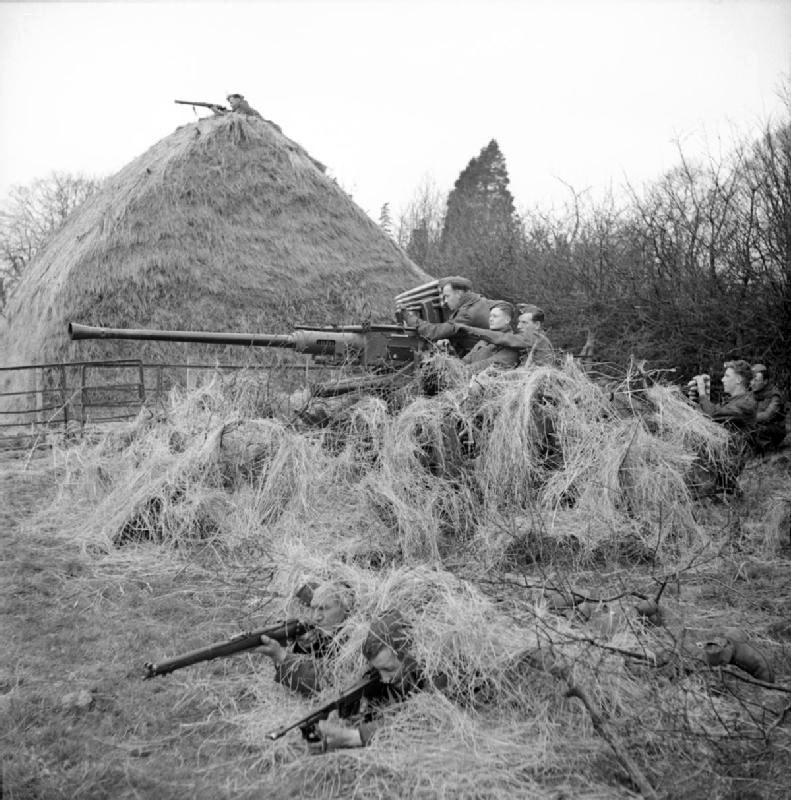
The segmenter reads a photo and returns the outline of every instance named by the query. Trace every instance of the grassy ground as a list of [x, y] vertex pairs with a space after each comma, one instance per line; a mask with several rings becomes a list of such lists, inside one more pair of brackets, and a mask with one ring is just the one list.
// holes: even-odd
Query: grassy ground
[[[364, 751], [306, 757], [298, 735], [272, 746], [263, 732], [306, 711], [307, 705], [271, 682], [271, 666], [253, 652], [144, 681], [142, 663], [205, 645], [278, 617], [284, 603], [269, 574], [270, 558], [243, 541], [229, 550], [204, 541], [182, 546], [151, 542], [129, 543], [108, 550], [77, 536], [80, 512], [88, 519], [93, 509], [64, 502], [73, 474], [57, 453], [32, 459], [5, 460], [0, 466], [3, 649], [0, 653], [0, 743], [4, 798], [448, 797], [630, 797], [641, 791], [622, 754], [630, 755], [657, 797], [786, 798], [791, 726], [791, 692], [757, 686], [736, 669], [710, 670], [683, 654], [663, 669], [620, 658], [617, 651], [653, 642], [656, 655], [670, 630], [689, 650], [713, 631], [740, 628], [769, 655], [777, 685], [791, 685], [791, 582], [788, 520], [783, 506], [767, 501], [788, 491], [789, 459], [751, 464], [742, 479], [745, 494], [739, 499], [700, 502], [694, 512], [712, 538], [705, 551], [685, 550], [673, 564], [633, 558], [633, 553], [606, 552], [594, 568], [562, 550], [536, 562], [534, 548], [517, 542], [507, 567], [447, 558], [450, 571], [481, 590], [482, 621], [493, 607], [574, 653], [571, 672], [523, 671], [512, 696], [465, 712], [438, 697], [412, 700], [381, 741]], [[628, 595], [605, 606], [593, 604], [587, 622], [567, 610], [554, 609], [542, 588], [550, 582], [596, 598]], [[651, 593], [667, 578], [662, 600], [664, 627], [636, 633], [629, 590]], [[567, 689], [572, 682], [586, 686], [603, 716], [605, 736]]]
[[[256, 586], [233, 582], [213, 566], [163, 553], [156, 546], [142, 547], [119, 562], [95, 560], [58, 535], [56, 519], [30, 526], [26, 521], [33, 511], [47, 507], [58, 487], [58, 470], [43, 458], [31, 462], [23, 473], [7, 461], [0, 475], [4, 508], [2, 523], [2, 619], [4, 644], [0, 672], [4, 798], [231, 797], [239, 768], [244, 769], [244, 755], [228, 732], [222, 709], [245, 700], [245, 682], [255, 679], [260, 660], [245, 657], [196, 668], [189, 674], [143, 682], [143, 661], [239, 631], [240, 613]], [[222, 691], [229, 681], [234, 684], [229, 697]], [[84, 693], [81, 705], [74, 693]]]

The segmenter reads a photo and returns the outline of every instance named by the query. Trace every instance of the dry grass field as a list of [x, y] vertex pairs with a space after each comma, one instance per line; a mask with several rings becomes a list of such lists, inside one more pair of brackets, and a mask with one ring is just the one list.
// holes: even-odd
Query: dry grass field
[[[720, 430], [701, 418], [671, 386], [634, 390], [628, 379], [614, 393], [596, 385], [570, 363], [491, 379], [477, 398], [455, 385], [433, 397], [366, 398], [332, 409], [331, 425], [314, 429], [297, 420], [262, 417], [253, 392], [212, 382], [187, 394], [173, 393], [167, 414], [42, 454], [0, 461], [3, 649], [0, 653], [0, 747], [4, 798], [488, 798], [787, 798], [791, 751], [791, 547], [791, 460], [787, 453], [746, 463], [734, 495], [696, 490], [694, 476], [720, 469], [728, 454]], [[371, 616], [396, 605], [413, 625], [414, 653], [429, 673], [448, 677], [449, 691], [423, 693], [390, 710], [369, 748], [310, 756], [297, 731], [272, 744], [265, 732], [305, 714], [312, 705], [273, 682], [271, 662], [253, 651], [143, 681], [143, 663], [200, 647], [291, 614], [293, 591], [307, 579], [344, 579], [357, 597], [338, 658], [327, 665], [326, 700], [362, 674], [361, 643]], [[743, 657], [712, 665], [724, 644], [741, 643]], [[658, 597], [658, 616], [646, 603]]]

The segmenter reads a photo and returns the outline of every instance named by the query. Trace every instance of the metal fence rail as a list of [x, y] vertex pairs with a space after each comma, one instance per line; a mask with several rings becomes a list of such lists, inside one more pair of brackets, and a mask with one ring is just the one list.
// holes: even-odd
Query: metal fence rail
[[0, 391], [0, 450], [28, 449], [52, 435], [79, 435], [85, 427], [134, 418], [143, 407], [163, 403], [174, 385], [190, 387], [192, 372], [202, 376], [209, 372], [224, 374], [239, 371], [298, 371], [307, 374], [315, 368], [312, 363], [281, 363], [276, 366], [262, 365], [172, 363], [146, 363], [139, 360], [124, 360], [63, 362], [0, 367], [0, 380], [5, 379], [4, 385], [17, 386], [9, 391]]

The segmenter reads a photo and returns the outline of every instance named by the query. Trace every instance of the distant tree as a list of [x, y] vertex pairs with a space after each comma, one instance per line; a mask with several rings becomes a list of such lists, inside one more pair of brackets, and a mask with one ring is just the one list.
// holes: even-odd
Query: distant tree
[[412, 200], [400, 214], [396, 238], [399, 244], [406, 252], [410, 259], [430, 273], [434, 274], [440, 272], [442, 268], [440, 256], [440, 241], [444, 220], [444, 213], [447, 197], [439, 190], [431, 177], [426, 176], [418, 187]]
[[62, 225], [71, 212], [98, 190], [101, 181], [79, 175], [55, 172], [45, 178], [35, 180], [30, 185], [12, 187], [6, 200], [0, 207], [0, 310], [4, 307], [10, 293], [32, 260], [49, 239]]
[[382, 230], [388, 237], [393, 238], [393, 226], [389, 203], [385, 202], [381, 207], [379, 221], [379, 225]]
[[[791, 121], [773, 128], [768, 127], [749, 153], [745, 163], [742, 193], [743, 215], [743, 228], [740, 239], [740, 251], [748, 273], [760, 282], [761, 294], [755, 317], [763, 338], [757, 353], [765, 360], [782, 362], [791, 386], [791, 361], [788, 344], [791, 339]], [[791, 119], [791, 87], [789, 87], [788, 110]]]
[[447, 207], [440, 243], [441, 253], [444, 269], [470, 278], [486, 295], [497, 297], [518, 296], [522, 281], [519, 276], [521, 265], [521, 234], [519, 221], [509, 187], [509, 179], [505, 159], [496, 140], [492, 140], [468, 164], [461, 173], [448, 197]]

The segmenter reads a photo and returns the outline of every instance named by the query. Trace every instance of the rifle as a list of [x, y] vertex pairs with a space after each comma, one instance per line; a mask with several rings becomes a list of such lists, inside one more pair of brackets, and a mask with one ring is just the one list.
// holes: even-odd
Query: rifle
[[264, 635], [276, 640], [282, 645], [289, 641], [311, 630], [313, 626], [294, 619], [289, 619], [278, 623], [271, 627], [248, 632], [242, 632], [227, 640], [157, 663], [146, 662], [144, 665], [146, 672], [143, 679], [147, 679], [160, 675], [168, 674], [176, 670], [196, 663], [230, 655], [260, 646], [260, 637]]
[[175, 100], [175, 104], [181, 104], [190, 105], [194, 107], [206, 107], [213, 111], [227, 112], [231, 110], [221, 105], [199, 101], [191, 101]]
[[293, 729], [300, 727], [303, 737], [309, 741], [318, 741], [319, 737], [316, 731], [316, 726], [319, 721], [327, 718], [332, 711], [347, 709], [357, 703], [365, 694], [367, 690], [381, 684], [379, 673], [374, 670], [368, 673], [359, 681], [350, 687], [334, 700], [308, 714], [304, 717], [296, 721], [266, 734], [271, 741], [277, 740]]

